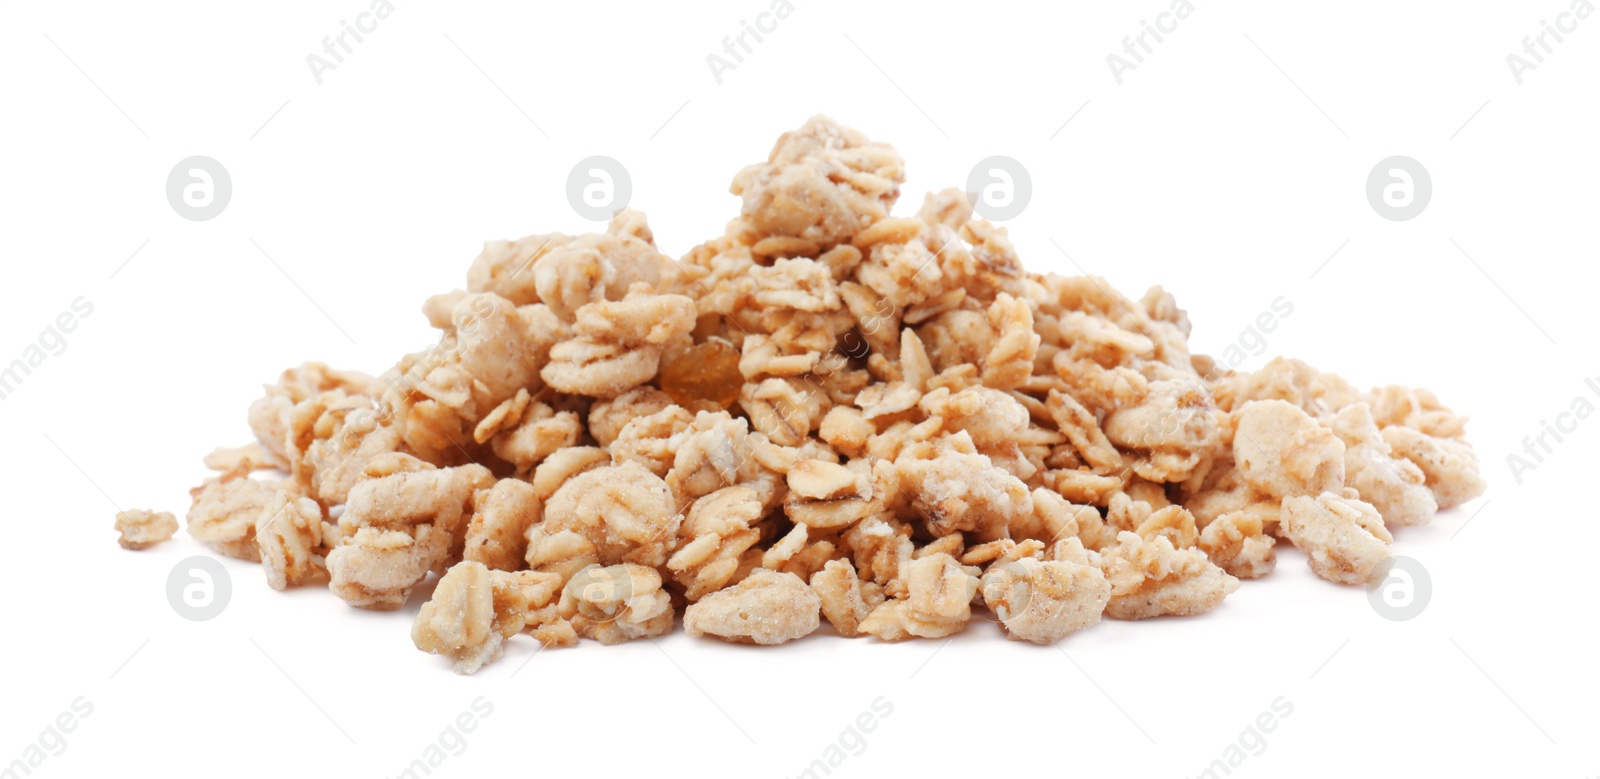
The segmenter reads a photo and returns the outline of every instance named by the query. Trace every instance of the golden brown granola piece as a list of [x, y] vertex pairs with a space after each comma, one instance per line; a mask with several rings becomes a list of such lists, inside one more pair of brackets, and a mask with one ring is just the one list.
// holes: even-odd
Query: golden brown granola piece
[[1111, 597], [1111, 585], [1097, 565], [1059, 560], [1043, 561], [1030, 556], [991, 566], [981, 580], [985, 603], [995, 614], [1008, 637], [1038, 644], [1052, 644], [1078, 630], [1098, 623]]
[[449, 658], [456, 673], [472, 674], [501, 656], [505, 641], [523, 630], [532, 611], [545, 607], [554, 598], [557, 584], [549, 575], [527, 572], [514, 573], [492, 570], [477, 562], [463, 561], [450, 568], [439, 581], [430, 600], [423, 605], [413, 626], [412, 639], [418, 649]]
[[1047, 403], [1047, 407], [1059, 429], [1098, 474], [1108, 475], [1119, 471], [1125, 464], [1121, 454], [1108, 438], [1093, 414], [1069, 394], [1051, 389]]
[[629, 422], [637, 418], [652, 415], [674, 404], [673, 399], [666, 393], [653, 387], [643, 386], [632, 389], [613, 398], [596, 401], [590, 408], [587, 419], [587, 429], [599, 446], [608, 448]]
[[572, 411], [556, 411], [548, 405], [540, 402], [533, 402], [523, 409], [511, 428], [494, 433], [490, 445], [497, 456], [515, 466], [518, 474], [526, 474], [556, 452], [577, 445], [583, 434], [583, 426], [577, 413]]
[[123, 549], [138, 550], [146, 549], [169, 539], [178, 531], [177, 519], [169, 512], [155, 512], [150, 510], [134, 509], [116, 513], [115, 528], [119, 535], [118, 542]]
[[365, 478], [351, 490], [350, 499], [338, 522], [343, 542], [328, 552], [327, 559], [331, 590], [352, 606], [381, 610], [396, 610], [429, 572], [441, 573], [460, 558], [466, 527], [472, 518], [478, 493], [491, 487], [495, 480], [486, 467], [476, 464], [440, 469], [407, 455], [386, 455], [369, 462]]
[[192, 501], [186, 520], [188, 533], [202, 544], [224, 555], [259, 562], [259, 548], [256, 541], [256, 524], [263, 516], [264, 511], [280, 488], [279, 484], [250, 478], [247, 465], [208, 479], [199, 486], [190, 490]]
[[474, 499], [475, 510], [466, 528], [463, 555], [465, 560], [482, 563], [493, 570], [514, 571], [524, 567], [528, 528], [542, 520], [542, 507], [534, 487], [527, 482], [514, 478], [498, 480], [491, 488], [476, 495]]
[[1210, 562], [1202, 551], [1195, 549], [1176, 549], [1166, 537], [1160, 537], [1148, 542], [1131, 532], [1123, 532], [1118, 535], [1116, 544], [1101, 550], [1101, 567], [1112, 587], [1111, 598], [1104, 614], [1115, 619], [1136, 620], [1166, 615], [1190, 616], [1208, 612], [1239, 587], [1238, 580]]
[[606, 232], [573, 237], [558, 233], [528, 236], [517, 241], [489, 241], [468, 271], [468, 289], [473, 292], [493, 292], [520, 306], [544, 302], [563, 320], [571, 323], [576, 310], [585, 304], [602, 300], [620, 300], [636, 282], [655, 287], [671, 279], [675, 272], [673, 261], [657, 250], [642, 212], [623, 210], [610, 221]]
[[1279, 400], [1295, 405], [1312, 417], [1321, 418], [1335, 413], [1347, 405], [1361, 400], [1361, 394], [1337, 375], [1320, 371], [1299, 360], [1277, 357], [1255, 372], [1235, 374], [1218, 379], [1214, 384], [1213, 391], [1218, 407], [1226, 411], [1236, 411], [1250, 401]]
[[573, 337], [550, 348], [550, 362], [541, 369], [541, 378], [559, 391], [602, 398], [615, 397], [654, 378], [667, 345], [688, 336], [695, 324], [696, 306], [691, 299], [678, 295], [631, 294], [622, 301], [590, 303], [577, 310]]
[[900, 640], [912, 636], [928, 638], [944, 637], [960, 631], [965, 627], [971, 616], [971, 603], [980, 585], [974, 569], [963, 567], [950, 554], [936, 553], [904, 564], [905, 596], [885, 602], [873, 610], [859, 626], [859, 630], [885, 640]]
[[570, 479], [552, 495], [544, 507], [544, 520], [539, 529], [548, 537], [567, 530], [576, 533], [592, 544], [601, 566], [631, 563], [653, 567], [665, 564], [673, 546], [681, 519], [666, 483], [636, 462], [592, 469]]
[[824, 247], [845, 243], [870, 224], [885, 217], [899, 195], [899, 185], [904, 181], [903, 160], [886, 144], [870, 142], [863, 133], [841, 126], [828, 117], [817, 115], [796, 131], [785, 133], [774, 146], [767, 162], [746, 167], [736, 176], [730, 190], [743, 198], [743, 216], [759, 235], [797, 237]]
[[1343, 489], [1345, 477], [1345, 446], [1333, 432], [1320, 424], [1300, 408], [1282, 400], [1250, 401], [1239, 410], [1234, 440], [1234, 457], [1245, 482], [1255, 490], [1273, 499], [1320, 494]]
[[864, 582], [859, 579], [854, 568], [848, 559], [828, 561], [823, 567], [811, 576], [810, 585], [820, 598], [821, 612], [839, 635], [846, 637], [860, 636], [860, 624], [884, 599], [882, 588], [870, 582]]
[[269, 469], [278, 467], [278, 460], [258, 443], [250, 443], [236, 447], [218, 447], [203, 458], [203, 464], [210, 470], [221, 472], [231, 471], [242, 466], [251, 471]]
[[1236, 511], [1223, 514], [1207, 525], [1200, 535], [1199, 546], [1213, 563], [1231, 575], [1243, 579], [1253, 579], [1268, 575], [1275, 567], [1275, 538], [1267, 533], [1260, 513], [1246, 511]]
[[873, 501], [873, 489], [870, 465], [864, 460], [854, 460], [847, 466], [820, 460], [809, 459], [798, 462], [787, 471], [789, 494], [784, 506], [785, 514], [793, 521], [801, 525], [823, 530], [838, 529], [854, 523], [877, 511], [879, 505]]
[[341, 391], [349, 395], [376, 396], [381, 390], [381, 384], [371, 376], [359, 372], [335, 370], [322, 363], [308, 362], [303, 365], [285, 370], [275, 385], [264, 385], [265, 395], [250, 406], [248, 414], [249, 424], [271, 465], [282, 470], [288, 470], [287, 438], [289, 434], [288, 415], [295, 405], [323, 392]]
[[1365, 584], [1379, 565], [1389, 558], [1392, 538], [1377, 510], [1370, 503], [1332, 493], [1324, 493], [1315, 497], [1303, 496], [1285, 498], [1282, 509], [1284, 533], [1295, 546], [1307, 554], [1312, 569], [1321, 578], [1343, 584]]
[[326, 575], [325, 557], [326, 544], [323, 538], [324, 516], [321, 507], [310, 498], [298, 497], [286, 491], [277, 491], [263, 508], [263, 517], [258, 523], [256, 535], [260, 557], [269, 587], [280, 591]]
[[1435, 395], [1427, 390], [1391, 385], [1374, 389], [1369, 395], [1373, 417], [1380, 427], [1402, 426], [1412, 428], [1434, 437], [1457, 439], [1463, 439], [1467, 417], [1457, 414], [1441, 403]]
[[945, 535], [955, 531], [972, 531], [980, 542], [1006, 537], [1013, 521], [1024, 521], [1032, 515], [1033, 505], [1027, 485], [1008, 472], [995, 466], [989, 458], [977, 453], [968, 433], [962, 432], [934, 442], [921, 443], [906, 447], [894, 462], [900, 488], [918, 513], [927, 520], [930, 531], [937, 535]]
[[1407, 526], [1424, 524], [1431, 520], [1438, 508], [1436, 500], [1426, 485], [1423, 471], [1411, 461], [1395, 456], [1392, 447], [1385, 441], [1366, 404], [1356, 403], [1344, 408], [1331, 418], [1330, 426], [1345, 444], [1346, 485], [1359, 493], [1361, 499], [1373, 505], [1383, 517], [1386, 526]]
[[696, 415], [681, 406], [671, 405], [653, 414], [634, 418], [626, 424], [608, 448], [615, 463], [632, 462], [640, 464], [658, 476], [665, 477], [673, 465], [676, 455], [678, 436], [690, 428]]
[[[1154, 511], [1134, 528], [1134, 532], [1146, 541], [1153, 541], [1157, 538], [1166, 538], [1175, 548], [1182, 549], [1197, 546], [1199, 534], [1194, 517], [1189, 511], [1178, 505], [1170, 505]], [[1139, 503], [1145, 506], [1150, 505], [1141, 501]]]
[[1103, 423], [1104, 434], [1111, 443], [1133, 455], [1132, 468], [1140, 477], [1155, 482], [1180, 482], [1189, 478], [1220, 442], [1221, 432], [1210, 393], [1198, 379], [1151, 381], [1144, 399], [1137, 404], [1124, 406], [1110, 413]]
[[686, 589], [685, 597], [691, 603], [732, 583], [739, 570], [742, 556], [760, 540], [761, 531], [752, 526], [762, 518], [763, 507], [755, 491], [746, 486], [737, 485], [723, 488], [699, 498], [690, 506], [679, 529], [679, 544], [665, 566]]
[[669, 595], [661, 589], [662, 579], [654, 568], [628, 563], [604, 567], [592, 565], [581, 570], [568, 581], [561, 592], [559, 614], [570, 623], [578, 635], [611, 645], [640, 638], [650, 638], [670, 632], [674, 623], [674, 614]]
[[1425, 484], [1433, 494], [1440, 511], [1453, 508], [1482, 495], [1486, 488], [1486, 483], [1480, 475], [1478, 462], [1471, 446], [1463, 440], [1433, 436], [1414, 428], [1396, 425], [1384, 428], [1381, 434], [1395, 456], [1402, 457], [1419, 467], [1425, 478]]
[[711, 635], [731, 642], [775, 645], [803, 637], [818, 629], [821, 599], [799, 576], [758, 568], [736, 585], [707, 595], [686, 608], [684, 618], [685, 632], [691, 636]]

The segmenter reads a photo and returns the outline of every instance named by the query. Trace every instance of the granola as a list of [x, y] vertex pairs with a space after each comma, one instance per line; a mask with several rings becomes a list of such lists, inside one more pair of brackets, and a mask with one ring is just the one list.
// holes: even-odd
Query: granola
[[[1240, 585], [1273, 572], [1279, 538], [1305, 551], [1320, 577], [1359, 584], [1388, 557], [1394, 528], [1423, 524], [1485, 491], [1462, 417], [1428, 391], [1391, 384], [1364, 393], [1340, 377], [1286, 357], [1240, 372], [1188, 347], [1193, 324], [1172, 293], [1158, 286], [1132, 298], [1100, 279], [1028, 272], [1006, 230], [976, 216], [963, 191], [930, 192], [914, 215], [894, 216], [905, 165], [893, 148], [819, 115], [778, 140], [767, 159], [740, 170], [729, 187], [742, 206], [724, 231], [673, 260], [659, 248], [642, 212], [622, 210], [597, 234], [544, 233], [484, 244], [459, 288], [428, 298], [421, 308], [438, 342], [401, 358], [379, 377], [311, 362], [285, 371], [247, 411], [254, 442], [205, 456], [213, 475], [192, 491], [189, 534], [220, 553], [261, 562], [271, 588], [323, 583], [353, 607], [398, 610], [432, 576], [441, 577], [412, 630], [415, 645], [474, 672], [523, 632], [550, 647], [655, 637], [671, 631], [681, 608], [686, 633], [745, 643], [778, 644], [816, 632], [824, 619], [839, 637], [944, 637], [989, 620], [1012, 639], [1049, 644], [1107, 618], [1131, 620], [1211, 611]], [[131, 511], [117, 518], [123, 545], [138, 549], [171, 535], [171, 516]]]

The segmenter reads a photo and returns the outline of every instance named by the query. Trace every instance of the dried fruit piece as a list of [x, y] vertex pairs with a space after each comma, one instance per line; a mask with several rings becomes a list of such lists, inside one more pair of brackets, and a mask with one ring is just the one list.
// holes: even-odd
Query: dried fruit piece
[[740, 353], [727, 340], [714, 338], [697, 345], [663, 365], [660, 376], [661, 389], [677, 404], [687, 407], [695, 406], [699, 402], [711, 403], [723, 409], [730, 408], [738, 398], [744, 380], [739, 368]]

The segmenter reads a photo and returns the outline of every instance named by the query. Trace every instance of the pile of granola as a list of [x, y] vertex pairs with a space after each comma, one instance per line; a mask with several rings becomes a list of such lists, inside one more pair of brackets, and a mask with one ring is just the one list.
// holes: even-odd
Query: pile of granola
[[[604, 233], [489, 242], [467, 271], [466, 288], [429, 298], [422, 310], [440, 333], [437, 345], [405, 357], [379, 378], [311, 363], [287, 370], [248, 411], [256, 442], [205, 458], [217, 475], [193, 490], [188, 532], [219, 553], [260, 562], [274, 589], [321, 582], [353, 607], [398, 610], [432, 574], [439, 577], [412, 630], [415, 644], [469, 674], [499, 656], [505, 641], [526, 632], [547, 646], [630, 641], [671, 632], [680, 611], [686, 632], [735, 642], [777, 644], [812, 634], [825, 620], [839, 636], [946, 637], [985, 617], [1014, 639], [1049, 644], [1101, 620], [1207, 613], [1247, 580], [1271, 573], [1280, 539], [1302, 549], [1319, 577], [1363, 585], [1390, 554], [1391, 532], [1480, 495], [1484, 488], [1460, 418], [1426, 391], [1393, 386], [1365, 392], [1296, 360], [1276, 359], [1257, 372], [1232, 372], [1188, 350], [1189, 319], [1161, 287], [1132, 300], [1098, 279], [1026, 272], [1003, 229], [977, 217], [958, 189], [929, 195], [915, 216], [891, 216], [905, 172], [895, 150], [820, 116], [780, 138], [768, 159], [738, 172], [730, 189], [744, 204], [725, 232], [675, 261], [658, 250], [642, 213], [619, 211]], [[143, 513], [118, 520], [129, 547], [159, 541], [160, 519]]]

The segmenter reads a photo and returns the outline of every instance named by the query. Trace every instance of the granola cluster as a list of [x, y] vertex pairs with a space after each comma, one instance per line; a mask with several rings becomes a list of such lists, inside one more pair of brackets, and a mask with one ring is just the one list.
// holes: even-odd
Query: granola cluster
[[[194, 490], [188, 532], [220, 553], [261, 562], [274, 589], [320, 582], [355, 608], [400, 609], [431, 576], [439, 579], [415, 622], [413, 641], [468, 674], [499, 656], [505, 642], [524, 632], [548, 646], [647, 639], [670, 632], [679, 613], [687, 633], [752, 644], [783, 644], [820, 630], [889, 641], [950, 636], [985, 618], [1011, 638], [1048, 645], [1101, 620], [1203, 614], [1275, 566], [1279, 539], [1303, 551], [1319, 577], [1360, 585], [1388, 558], [1393, 528], [1420, 524], [1484, 491], [1460, 418], [1425, 391], [1389, 386], [1365, 392], [1301, 362], [1278, 358], [1255, 372], [1232, 372], [1189, 350], [1190, 321], [1161, 287], [1130, 299], [1099, 279], [1027, 272], [1004, 230], [976, 216], [958, 189], [930, 194], [914, 216], [892, 216], [905, 168], [894, 149], [820, 116], [780, 138], [767, 160], [740, 170], [730, 187], [743, 206], [724, 232], [674, 260], [659, 251], [642, 213], [621, 210], [603, 233], [489, 242], [469, 267], [465, 288], [433, 297], [422, 307], [439, 340], [376, 377], [311, 363], [287, 370], [248, 411], [256, 442], [206, 457], [216, 475]], [[129, 546], [159, 539], [160, 518], [130, 515], [118, 521]]]

